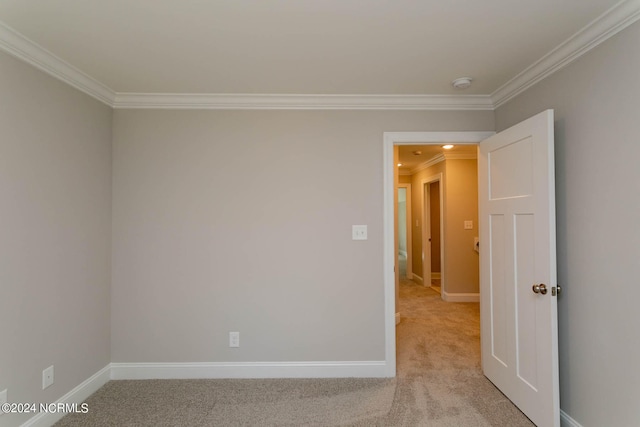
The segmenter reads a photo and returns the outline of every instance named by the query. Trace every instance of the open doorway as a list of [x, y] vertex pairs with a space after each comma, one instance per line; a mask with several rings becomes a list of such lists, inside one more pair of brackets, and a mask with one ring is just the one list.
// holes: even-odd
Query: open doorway
[[[452, 146], [447, 149], [443, 148], [443, 144], [414, 144], [398, 146], [399, 181], [408, 181], [414, 188], [411, 226], [413, 237], [412, 269], [406, 275], [420, 285], [433, 288], [445, 301], [468, 302], [479, 302], [479, 257], [473, 246], [478, 234], [477, 146], [473, 145]], [[404, 216], [398, 216], [398, 236], [400, 240], [405, 236], [400, 231], [405, 224]], [[404, 273], [403, 264], [399, 264], [400, 271]], [[404, 204], [397, 207], [404, 212]], [[402, 188], [398, 187], [399, 194], [403, 194]]]
[[[397, 247], [395, 231], [395, 217], [396, 203], [394, 195], [398, 184], [399, 172], [397, 166], [398, 151], [400, 147], [409, 145], [434, 146], [440, 146], [445, 143], [454, 143], [458, 145], [475, 147], [479, 142], [491, 136], [494, 132], [389, 132], [384, 134], [384, 192], [384, 262], [383, 266], [385, 289], [385, 357], [388, 376], [396, 376], [396, 315], [398, 307], [399, 278], [396, 274], [397, 269]], [[420, 216], [412, 215], [411, 226], [414, 231], [418, 228], [418, 233], [413, 232], [413, 266], [414, 280], [416, 271], [422, 271], [422, 258], [424, 253], [422, 249], [416, 250], [418, 235], [423, 235], [422, 231], [424, 226]], [[450, 293], [453, 301], [459, 301], [472, 297], [478, 300], [478, 294], [458, 293], [456, 289], [446, 289], [446, 242], [441, 251], [442, 272], [441, 278], [445, 283], [445, 291]], [[418, 198], [422, 201], [423, 197], [419, 193], [424, 191], [424, 185], [415, 185], [412, 191], [414, 211], [416, 205], [423, 207], [424, 203], [417, 203]], [[446, 178], [440, 182], [440, 191], [447, 188]], [[447, 206], [441, 206], [442, 211], [447, 214]], [[446, 233], [442, 234], [442, 242], [446, 241]], [[468, 248], [473, 249], [473, 237]], [[457, 217], [451, 221], [459, 222]], [[477, 210], [477, 198], [475, 204]], [[443, 297], [447, 296], [443, 291]], [[434, 163], [443, 163], [439, 161]]]
[[[470, 377], [465, 377], [465, 371], [486, 386], [485, 391], [497, 386], [510, 399], [529, 416], [534, 415], [550, 425], [559, 421], [558, 398], [556, 298], [539, 299], [537, 295], [545, 295], [543, 285], [530, 285], [540, 280], [555, 283], [555, 236], [553, 208], [553, 110], [547, 110], [494, 136], [469, 133], [385, 133], [383, 146], [384, 222], [384, 259], [386, 359], [389, 374], [411, 382], [424, 387], [427, 396], [437, 396], [439, 390], [446, 392], [452, 384], [460, 390], [467, 390]], [[482, 254], [482, 310], [475, 304], [450, 304], [440, 299], [433, 300], [435, 306], [476, 307], [476, 315], [462, 322], [456, 314], [445, 315], [444, 334], [436, 325], [440, 318], [433, 316], [425, 321], [402, 321], [396, 330], [400, 338], [419, 337], [410, 345], [405, 345], [406, 339], [399, 339], [398, 355], [394, 354], [396, 336], [392, 321], [395, 287], [389, 270], [393, 268], [393, 201], [390, 197], [397, 183], [396, 163], [389, 162], [398, 152], [398, 146], [426, 142], [430, 143], [457, 142], [480, 143], [476, 179], [482, 184], [477, 186], [482, 212], [481, 237], [486, 240]], [[542, 373], [545, 392], [522, 377], [521, 372]], [[542, 266], [534, 269], [530, 253], [541, 254]], [[536, 322], [538, 310], [544, 310], [546, 323]], [[459, 334], [460, 325], [473, 325], [468, 334]], [[448, 256], [445, 243], [444, 273], [446, 278]], [[474, 228], [473, 222], [462, 221], [465, 230]], [[503, 303], [514, 295], [518, 296], [514, 304]], [[533, 337], [542, 337], [541, 344], [529, 342]], [[433, 388], [433, 383], [445, 385], [442, 389]], [[486, 394], [473, 392], [469, 399]], [[480, 248], [474, 238], [472, 250]], [[525, 366], [524, 370], [513, 370], [514, 366]], [[526, 425], [533, 425], [528, 419], [522, 418]], [[421, 313], [437, 311], [428, 308]], [[445, 192], [450, 183], [445, 179]], [[427, 290], [424, 285], [414, 289]], [[537, 333], [526, 333], [533, 328]], [[459, 224], [460, 217], [452, 222]], [[517, 280], [509, 279], [511, 273]], [[412, 333], [417, 327], [422, 330]]]

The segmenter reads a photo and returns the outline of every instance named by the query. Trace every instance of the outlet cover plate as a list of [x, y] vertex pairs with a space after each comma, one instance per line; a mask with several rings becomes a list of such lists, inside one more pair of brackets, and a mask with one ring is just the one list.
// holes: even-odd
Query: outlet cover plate
[[54, 383], [54, 366], [52, 365], [44, 370], [43, 369], [42, 376], [42, 388], [43, 390], [50, 386]]
[[235, 348], [240, 347], [239, 336], [239, 332], [229, 332], [229, 347]]

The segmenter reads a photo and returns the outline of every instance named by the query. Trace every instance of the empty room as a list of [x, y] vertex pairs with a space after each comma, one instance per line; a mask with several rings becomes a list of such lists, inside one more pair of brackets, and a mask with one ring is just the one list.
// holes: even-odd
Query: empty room
[[[0, 0], [0, 357], [0, 426], [101, 425], [223, 425], [466, 426], [521, 425], [584, 427], [640, 425], [640, 372], [632, 367], [640, 358], [637, 257], [640, 252], [640, 231], [631, 225], [640, 212], [640, 0], [437, 1], [140, 1]], [[449, 343], [439, 344], [412, 327], [445, 309], [450, 323], [472, 328]], [[422, 147], [441, 150], [409, 167], [398, 160]], [[412, 293], [439, 305], [404, 304], [401, 299]], [[470, 186], [463, 189], [455, 183], [462, 163]], [[425, 221], [442, 222], [438, 233], [425, 232]], [[435, 356], [442, 347], [453, 351], [448, 362]], [[442, 217], [422, 211], [436, 204]], [[442, 244], [430, 255], [436, 233]]]

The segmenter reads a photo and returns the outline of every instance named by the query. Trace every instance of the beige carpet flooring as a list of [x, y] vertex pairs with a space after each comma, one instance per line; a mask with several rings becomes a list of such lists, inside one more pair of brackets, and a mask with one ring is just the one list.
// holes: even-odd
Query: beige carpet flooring
[[480, 368], [479, 313], [478, 303], [444, 303], [437, 292], [403, 279], [400, 291], [401, 322], [397, 328], [397, 379], [278, 379], [238, 380], [142, 380], [110, 381], [87, 400], [89, 414], [68, 414], [56, 426], [386, 426], [426, 426], [443, 427], [488, 426], [531, 427], [532, 423], [482, 375]]

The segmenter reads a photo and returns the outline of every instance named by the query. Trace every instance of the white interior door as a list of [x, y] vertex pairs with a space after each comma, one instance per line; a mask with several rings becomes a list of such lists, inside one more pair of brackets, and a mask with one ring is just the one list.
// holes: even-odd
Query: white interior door
[[548, 110], [480, 142], [478, 162], [479, 188], [481, 318], [482, 362], [484, 374], [539, 427], [560, 426], [558, 364], [554, 166], [553, 110]]

